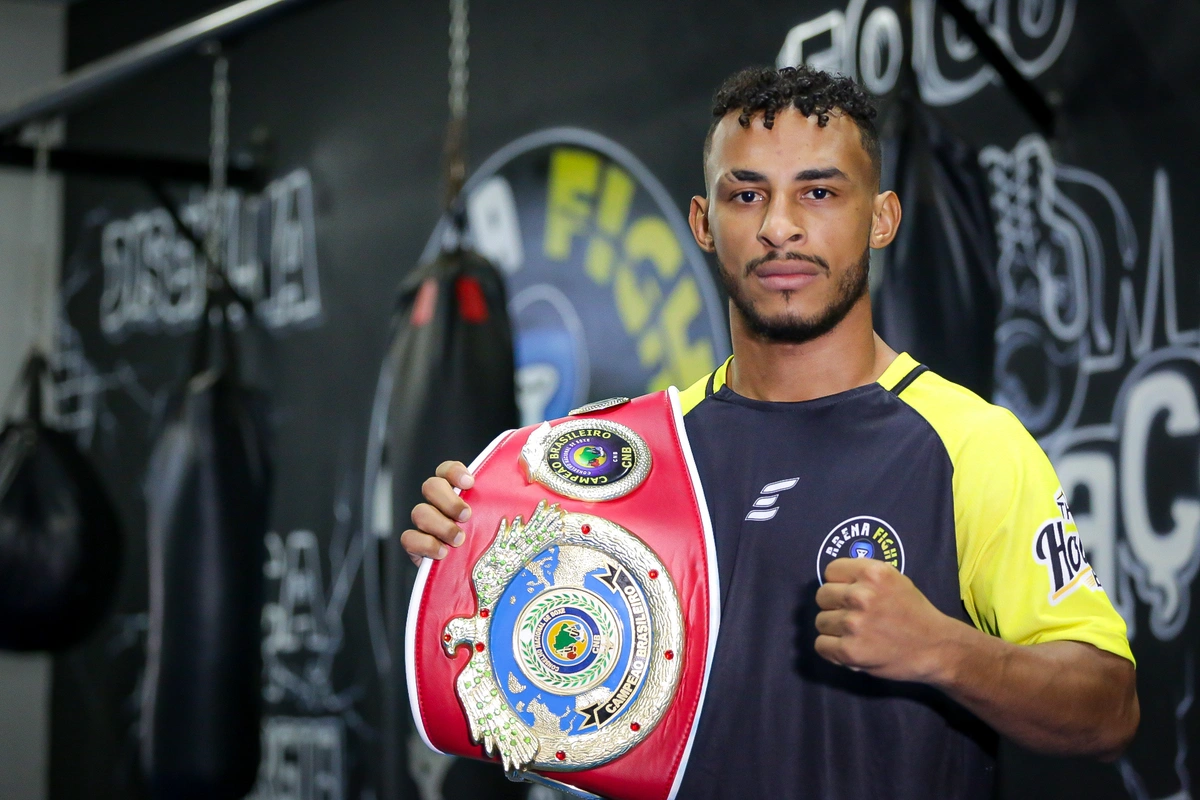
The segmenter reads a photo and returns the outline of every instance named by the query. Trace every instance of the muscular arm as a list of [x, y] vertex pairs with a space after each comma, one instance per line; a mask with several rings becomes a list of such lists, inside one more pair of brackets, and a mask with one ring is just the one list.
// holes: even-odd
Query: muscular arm
[[1139, 718], [1134, 669], [1130, 661], [1081, 642], [1061, 641], [1019, 646], [988, 635], [939, 612], [908, 579], [883, 561], [839, 559], [828, 566], [825, 585], [818, 589], [817, 652], [830, 661], [884, 678], [922, 682], [937, 687], [999, 732], [1027, 748], [1043, 753], [1115, 759], [1134, 736]]

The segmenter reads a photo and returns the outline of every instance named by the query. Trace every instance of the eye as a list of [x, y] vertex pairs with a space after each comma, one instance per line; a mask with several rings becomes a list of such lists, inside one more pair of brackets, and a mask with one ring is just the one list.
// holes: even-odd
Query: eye
[[733, 198], [740, 203], [751, 203], [760, 197], [759, 192], [751, 190], [744, 190], [734, 193]]
[[807, 194], [816, 200], [823, 200], [833, 195], [832, 192], [826, 188], [818, 187], [810, 190]]

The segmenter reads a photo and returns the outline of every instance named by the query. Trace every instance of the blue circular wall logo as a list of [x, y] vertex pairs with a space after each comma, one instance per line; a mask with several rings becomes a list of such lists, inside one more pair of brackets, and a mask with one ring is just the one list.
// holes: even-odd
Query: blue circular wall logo
[[[527, 135], [500, 149], [480, 166], [464, 188], [470, 244], [500, 267], [505, 274], [514, 333], [519, 405], [524, 425], [565, 416], [569, 410], [592, 400], [619, 395], [635, 396], [674, 385], [682, 389], [716, 367], [729, 353], [726, 317], [705, 257], [695, 244], [679, 207], [650, 171], [623, 147], [598, 134], [574, 128], [554, 128]], [[431, 238], [424, 257], [433, 258], [448, 232], [444, 220]]]

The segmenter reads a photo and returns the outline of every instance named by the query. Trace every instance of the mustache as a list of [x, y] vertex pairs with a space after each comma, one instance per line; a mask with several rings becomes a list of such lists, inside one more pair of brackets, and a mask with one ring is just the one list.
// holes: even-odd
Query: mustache
[[782, 253], [773, 251], [752, 260], [745, 265], [744, 277], [750, 277], [756, 269], [766, 263], [774, 261], [797, 260], [811, 263], [819, 267], [827, 274], [829, 273], [829, 263], [819, 255], [789, 251]]

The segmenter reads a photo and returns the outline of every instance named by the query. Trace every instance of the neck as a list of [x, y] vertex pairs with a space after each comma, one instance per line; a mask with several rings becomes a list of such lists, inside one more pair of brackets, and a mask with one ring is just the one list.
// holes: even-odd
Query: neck
[[728, 382], [733, 391], [747, 398], [773, 402], [793, 402], [811, 400], [845, 391], [877, 381], [897, 355], [873, 330], [869, 298], [865, 294], [841, 322], [827, 334], [802, 344], [783, 343], [761, 339], [749, 330], [737, 309], [731, 305], [730, 314], [734, 359]]

